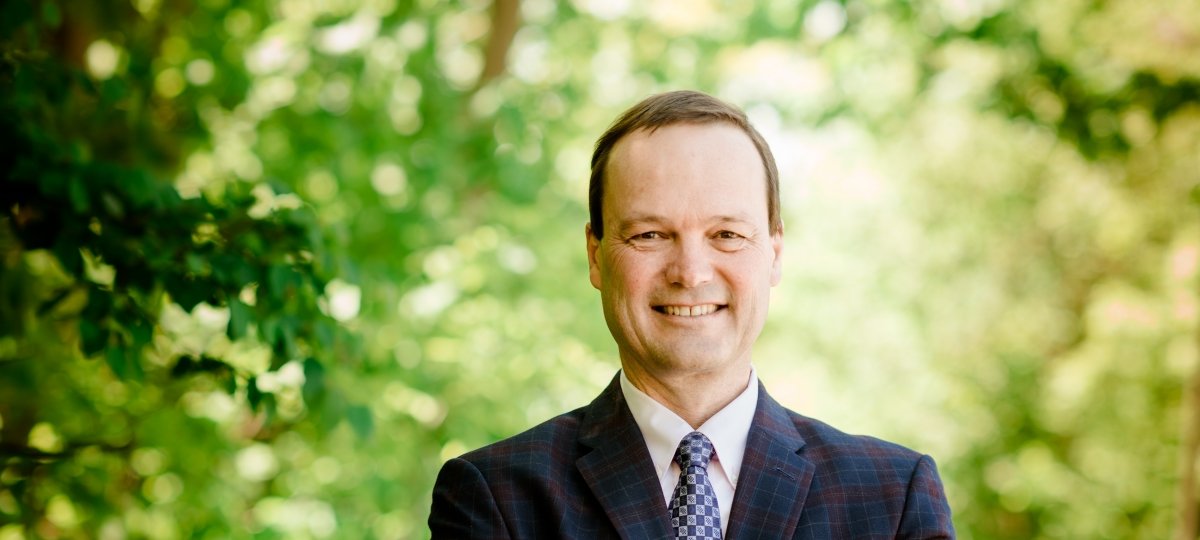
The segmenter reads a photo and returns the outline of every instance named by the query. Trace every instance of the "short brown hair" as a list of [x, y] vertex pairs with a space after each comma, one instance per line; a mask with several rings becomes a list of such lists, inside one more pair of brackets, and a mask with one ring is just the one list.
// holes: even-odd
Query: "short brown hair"
[[598, 239], [603, 237], [602, 203], [604, 188], [604, 176], [612, 149], [621, 138], [630, 133], [644, 129], [652, 132], [657, 128], [680, 123], [708, 123], [721, 122], [731, 124], [741, 129], [752, 141], [760, 156], [766, 172], [768, 216], [770, 231], [773, 235], [782, 232], [782, 222], [779, 212], [778, 170], [771, 150], [762, 136], [749, 122], [744, 112], [737, 108], [709, 95], [695, 91], [680, 90], [650, 96], [624, 112], [597, 141], [591, 162], [591, 173], [589, 185], [589, 210], [592, 235]]

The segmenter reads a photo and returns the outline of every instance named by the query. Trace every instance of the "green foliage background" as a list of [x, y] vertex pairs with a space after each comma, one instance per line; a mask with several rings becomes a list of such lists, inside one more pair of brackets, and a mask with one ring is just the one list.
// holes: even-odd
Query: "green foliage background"
[[509, 0], [43, 1], [5, 3], [0, 10], [0, 143], [0, 538], [423, 538], [432, 482], [441, 461], [588, 402], [616, 371], [615, 351], [586, 278], [583, 233], [589, 148], [615, 114], [649, 93], [678, 88], [705, 90], [745, 107], [773, 146], [784, 179], [785, 273], [754, 362], [772, 394], [789, 406], [850, 431], [872, 433], [931, 453], [938, 460], [963, 538], [1195, 538], [1200, 262], [1200, 6], [1186, 0], [929, 1]]

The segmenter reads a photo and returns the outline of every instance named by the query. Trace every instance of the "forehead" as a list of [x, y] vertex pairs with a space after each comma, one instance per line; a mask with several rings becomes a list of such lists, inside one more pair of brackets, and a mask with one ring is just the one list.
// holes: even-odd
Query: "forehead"
[[762, 160], [751, 138], [737, 126], [723, 122], [670, 124], [651, 131], [644, 129], [633, 132], [619, 140], [613, 149], [606, 173], [604, 213], [620, 219], [622, 215], [680, 211], [712, 213], [761, 215], [766, 220], [766, 175]]

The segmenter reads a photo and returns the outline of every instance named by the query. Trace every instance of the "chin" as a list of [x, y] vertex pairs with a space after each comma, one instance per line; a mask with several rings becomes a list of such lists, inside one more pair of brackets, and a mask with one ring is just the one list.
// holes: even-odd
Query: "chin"
[[659, 365], [672, 369], [681, 373], [686, 372], [697, 373], [710, 372], [725, 368], [734, 362], [733, 355], [714, 354], [713, 348], [694, 348], [688, 347], [692, 350], [674, 350], [667, 354], [659, 356]]

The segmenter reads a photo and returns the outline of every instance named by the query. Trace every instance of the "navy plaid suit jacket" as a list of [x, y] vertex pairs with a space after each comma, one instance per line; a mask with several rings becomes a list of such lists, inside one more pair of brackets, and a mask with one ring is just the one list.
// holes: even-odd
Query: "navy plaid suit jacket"
[[[642, 435], [625, 402], [617, 378], [591, 404], [548, 421], [528, 431], [446, 462], [435, 483], [429, 526], [434, 539], [517, 538], [604, 538], [655, 539], [670, 538], [668, 511]], [[954, 538], [950, 511], [932, 458], [871, 437], [847, 435], [821, 422], [790, 412], [771, 398], [760, 385], [759, 399], [749, 435], [726, 535], [729, 540], [751, 539]]]

